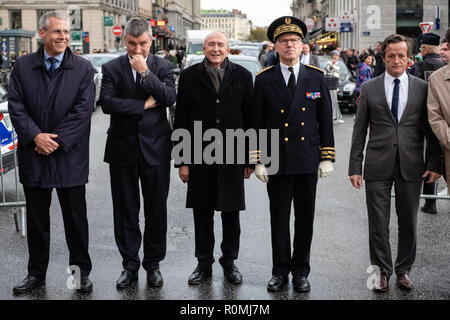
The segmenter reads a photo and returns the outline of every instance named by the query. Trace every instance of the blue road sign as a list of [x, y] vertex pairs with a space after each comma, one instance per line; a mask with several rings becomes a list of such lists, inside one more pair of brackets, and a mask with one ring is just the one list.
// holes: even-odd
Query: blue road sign
[[353, 30], [352, 31], [352, 26], [351, 22], [341, 22], [340, 27], [340, 32], [352, 32]]

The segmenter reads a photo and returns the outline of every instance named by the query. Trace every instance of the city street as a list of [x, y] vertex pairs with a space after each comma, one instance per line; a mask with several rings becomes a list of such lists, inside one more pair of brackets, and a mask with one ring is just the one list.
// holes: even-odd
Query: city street
[[[335, 171], [331, 177], [319, 180], [313, 241], [311, 256], [311, 273], [309, 278], [312, 288], [309, 294], [294, 293], [291, 282], [285, 291], [275, 294], [269, 293], [265, 288], [271, 276], [271, 248], [268, 200], [265, 185], [253, 175], [246, 183], [246, 211], [241, 213], [241, 244], [239, 258], [236, 263], [244, 277], [243, 284], [239, 286], [230, 285], [225, 281], [218, 260], [220, 256], [221, 226], [220, 214], [216, 215], [216, 230], [215, 263], [213, 267], [213, 277], [210, 283], [196, 287], [187, 285], [187, 279], [196, 266], [194, 254], [194, 229], [192, 211], [185, 208], [186, 186], [179, 179], [177, 170], [172, 168], [168, 207], [167, 256], [160, 266], [165, 285], [159, 289], [147, 288], [145, 271], [140, 269], [139, 284], [135, 289], [119, 292], [116, 288], [116, 281], [122, 270], [120, 255], [115, 243], [113, 231], [113, 220], [108, 165], [103, 162], [103, 156], [109, 119], [98, 107], [93, 115], [91, 128], [90, 181], [87, 187], [88, 216], [90, 229], [90, 252], [94, 268], [90, 276], [94, 286], [92, 294], [88, 296], [79, 295], [66, 288], [68, 255], [59, 203], [54, 191], [51, 209], [51, 253], [45, 290], [38, 290], [33, 294], [14, 297], [12, 287], [27, 275], [27, 241], [15, 229], [12, 209], [0, 209], [0, 300], [29, 300], [43, 299], [60, 300], [136, 300], [154, 299], [171, 300], [289, 300], [297, 299], [326, 300], [356, 299], [367, 300], [442, 300], [450, 298], [450, 204], [447, 200], [437, 200], [438, 215], [431, 215], [418, 212], [418, 235], [416, 263], [410, 275], [417, 287], [410, 293], [401, 292], [395, 285], [395, 276], [391, 277], [389, 294], [375, 294], [366, 285], [371, 274], [366, 271], [370, 267], [368, 241], [368, 228], [364, 190], [356, 190], [351, 186], [347, 174], [349, 152], [353, 122], [353, 114], [344, 114], [345, 123], [335, 125], [336, 156]], [[391, 236], [392, 250], [395, 260], [397, 231], [396, 214], [391, 210]], [[9, 198], [14, 192], [14, 171], [6, 174], [4, 188]], [[442, 178], [438, 189], [444, 188]]]

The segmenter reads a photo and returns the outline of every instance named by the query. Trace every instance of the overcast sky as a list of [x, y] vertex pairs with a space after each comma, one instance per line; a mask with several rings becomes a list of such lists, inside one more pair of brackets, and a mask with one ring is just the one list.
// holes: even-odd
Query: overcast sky
[[201, 0], [201, 9], [238, 9], [247, 15], [247, 18], [251, 20], [255, 26], [260, 26], [262, 27], [267, 26], [275, 19], [284, 15], [291, 15], [292, 13], [290, 7], [293, 0]]

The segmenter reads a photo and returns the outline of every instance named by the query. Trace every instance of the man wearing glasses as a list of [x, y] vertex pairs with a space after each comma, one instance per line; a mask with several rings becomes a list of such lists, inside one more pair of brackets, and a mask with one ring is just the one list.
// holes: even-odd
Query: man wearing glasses
[[[265, 69], [257, 75], [255, 83], [253, 113], [255, 129], [279, 130], [279, 171], [269, 177], [266, 167], [262, 164], [256, 164], [255, 174], [261, 181], [266, 182], [270, 205], [272, 250], [273, 265], [272, 276], [266, 288], [270, 291], [282, 291], [291, 272], [294, 290], [298, 292], [310, 292], [310, 285], [307, 279], [310, 272], [310, 250], [312, 238], [316, 191], [318, 176], [325, 177], [332, 173], [335, 156], [331, 101], [323, 71], [314, 66], [304, 65], [299, 62], [303, 46], [301, 40], [307, 32], [305, 24], [295, 17], [285, 16], [277, 19], [269, 26], [267, 34], [280, 58], [280, 63]], [[294, 202], [295, 230], [292, 255], [289, 223], [292, 200]], [[256, 159], [267, 151], [261, 144], [256, 154]]]

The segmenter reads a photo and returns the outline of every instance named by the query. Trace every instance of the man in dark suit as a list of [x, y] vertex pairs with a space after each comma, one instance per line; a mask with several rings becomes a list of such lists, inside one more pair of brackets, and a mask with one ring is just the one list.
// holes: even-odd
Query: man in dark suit
[[[367, 132], [370, 126], [370, 134], [367, 146], [364, 170], [364, 178], [366, 182], [366, 198], [369, 222], [369, 239], [371, 264], [380, 268], [380, 279], [373, 289], [376, 292], [386, 292], [389, 287], [389, 279], [393, 272], [392, 258], [389, 240], [389, 224], [391, 201], [391, 190], [394, 183], [396, 199], [395, 204], [398, 220], [399, 231], [398, 242], [398, 251], [395, 267], [398, 287], [403, 290], [412, 290], [413, 283], [409, 276], [416, 254], [416, 226], [420, 195], [420, 189], [423, 178], [429, 177], [429, 183], [436, 181], [440, 176], [442, 168], [442, 152], [436, 138], [431, 131], [427, 119], [427, 82], [406, 73], [409, 52], [408, 41], [404, 36], [393, 34], [384, 40], [381, 50], [387, 73], [363, 84], [354, 125], [349, 167], [349, 174], [352, 185], [359, 190], [362, 186], [362, 164]], [[427, 169], [424, 165], [423, 148], [424, 136], [426, 136], [430, 147], [430, 159]]]
[[44, 43], [35, 53], [21, 57], [17, 61], [13, 70], [8, 95], [8, 106], [12, 121], [18, 136], [18, 156], [20, 181], [23, 185], [26, 201], [29, 258], [28, 267], [28, 276], [13, 289], [14, 293], [26, 293], [44, 285], [49, 259], [50, 233], [50, 220], [49, 213], [53, 188], [56, 189], [62, 212], [67, 243], [70, 254], [69, 262], [72, 270], [79, 274], [74, 274], [78, 291], [88, 293], [92, 291], [92, 284], [88, 278], [92, 265], [88, 250], [88, 225], [85, 195], [85, 186], [88, 181], [90, 121], [94, 106], [95, 86], [93, 81], [94, 69], [88, 61], [76, 55], [68, 48], [70, 32], [64, 14], [53, 11], [45, 14], [39, 19], [39, 34]]
[[318, 56], [314, 55], [311, 51], [310, 45], [306, 43], [304, 43], [303, 46], [303, 50], [300, 62], [305, 65], [309, 65], [314, 66], [320, 68], [320, 65]]
[[[223, 161], [218, 160], [211, 164], [202, 157], [205, 149], [200, 149], [198, 153], [202, 159], [198, 164], [194, 159], [198, 156], [191, 151], [192, 159], [182, 162], [175, 160], [181, 180], [188, 183], [187, 200], [187, 208], [193, 208], [195, 231], [195, 255], [198, 260], [198, 265], [187, 281], [191, 285], [200, 284], [211, 277], [212, 271], [214, 243], [214, 211], [221, 211], [223, 238], [221, 245], [222, 255], [219, 261], [223, 269], [225, 278], [232, 284], [240, 284], [243, 278], [233, 261], [238, 259], [240, 231], [239, 211], [245, 210], [244, 187], [244, 178], [249, 178], [253, 169], [246, 163], [237, 163], [236, 152], [232, 164], [227, 159], [229, 148], [223, 151]], [[227, 36], [221, 32], [214, 32], [206, 37], [203, 46], [205, 57], [203, 62], [188, 68], [182, 72], [179, 81], [175, 123], [175, 129], [186, 129], [194, 137], [194, 121], [200, 121], [203, 132], [209, 129], [218, 129], [224, 137], [227, 129], [247, 129], [250, 125], [251, 95], [253, 86], [251, 73], [243, 67], [228, 60], [229, 48]], [[229, 141], [225, 137], [219, 148], [227, 146]]]
[[[318, 176], [325, 177], [332, 173], [335, 156], [331, 100], [323, 72], [318, 68], [301, 64], [300, 57], [302, 50], [302, 39], [307, 31], [305, 24], [297, 18], [287, 16], [276, 19], [268, 28], [268, 37], [275, 44], [275, 48], [280, 58], [280, 63], [261, 72], [256, 78], [253, 102], [254, 128], [259, 129], [280, 130], [279, 149], [279, 171], [269, 178], [265, 164], [256, 164], [255, 175], [263, 182], [268, 182], [267, 189], [270, 201], [270, 208], [273, 266], [272, 277], [267, 286], [268, 291], [281, 291], [288, 281], [288, 275], [292, 272], [294, 289], [298, 292], [308, 292], [311, 287], [307, 278], [310, 272], [310, 250], [312, 238], [316, 191]], [[291, 202], [294, 201], [295, 229], [293, 252], [291, 256], [290, 226]], [[259, 151], [264, 152], [263, 148], [260, 143]]]
[[150, 287], [160, 287], [164, 283], [159, 268], [159, 262], [164, 259], [166, 251], [167, 213], [167, 199], [169, 187], [171, 150], [172, 144], [170, 139], [171, 131], [166, 115], [166, 109], [175, 103], [176, 96], [173, 65], [168, 61], [157, 57], [149, 53], [152, 41], [151, 27], [144, 18], [134, 18], [129, 20], [125, 28], [124, 37], [127, 50], [126, 54], [104, 65], [102, 69], [103, 74], [100, 101], [104, 113], [112, 115], [106, 145], [104, 161], [110, 164], [111, 185], [114, 215], [114, 228], [116, 242], [123, 260], [123, 271], [117, 282], [117, 288], [121, 289], [129, 287], [136, 282], [140, 266], [139, 251], [142, 239], [139, 223], [140, 200], [139, 193], [139, 179], [141, 183], [144, 204], [145, 227], [143, 243], [144, 247], [143, 267], [147, 272], [147, 282]]

